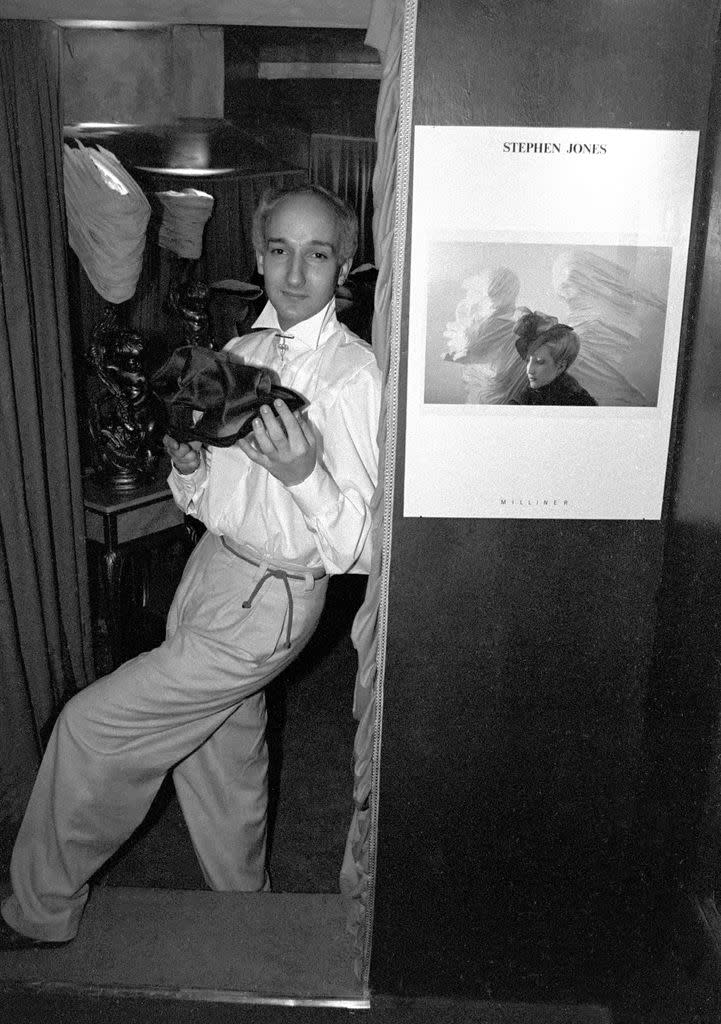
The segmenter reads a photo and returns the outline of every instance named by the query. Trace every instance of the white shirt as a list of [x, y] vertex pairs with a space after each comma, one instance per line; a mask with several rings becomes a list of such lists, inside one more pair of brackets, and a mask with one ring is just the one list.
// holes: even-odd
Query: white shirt
[[193, 474], [183, 475], [173, 469], [167, 482], [181, 510], [200, 519], [212, 533], [223, 535], [256, 556], [258, 561], [305, 568], [324, 567], [329, 574], [349, 572], [368, 573], [370, 565], [368, 537], [371, 523], [370, 504], [378, 476], [377, 436], [381, 393], [381, 376], [371, 348], [336, 319], [334, 299], [322, 311], [285, 332], [287, 350], [281, 359], [276, 310], [268, 302], [254, 326], [270, 329], [230, 341], [224, 348], [241, 356], [247, 364], [277, 370], [281, 383], [300, 392], [310, 402], [306, 414], [315, 431], [319, 447], [316, 468], [302, 483], [287, 487], [247, 457], [237, 445], [227, 448], [209, 447], [201, 451], [201, 464]]

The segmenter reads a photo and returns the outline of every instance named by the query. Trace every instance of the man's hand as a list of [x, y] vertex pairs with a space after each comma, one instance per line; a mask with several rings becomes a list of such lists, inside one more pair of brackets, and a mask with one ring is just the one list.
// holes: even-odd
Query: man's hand
[[281, 399], [275, 401], [278, 418], [267, 405], [261, 408], [261, 416], [253, 420], [253, 434], [237, 442], [249, 459], [264, 468], [286, 486], [298, 485], [309, 476], [315, 467], [317, 456], [317, 442], [311, 426], [303, 420], [300, 413], [293, 414]]
[[200, 450], [202, 446], [201, 442], [186, 443], [177, 441], [166, 434], [163, 439], [163, 445], [177, 471], [183, 475], [189, 475], [198, 469], [201, 461]]

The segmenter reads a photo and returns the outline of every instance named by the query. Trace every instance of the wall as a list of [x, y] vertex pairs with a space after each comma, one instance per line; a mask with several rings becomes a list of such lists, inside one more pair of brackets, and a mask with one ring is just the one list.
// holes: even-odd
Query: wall
[[[442, 520], [402, 518], [404, 393], [401, 383], [399, 458], [397, 463], [384, 706], [378, 861], [371, 981], [373, 991], [410, 994], [461, 993], [483, 998], [503, 982], [518, 994], [554, 985], [573, 990], [575, 976], [602, 961], [618, 915], [632, 914], [628, 885], [643, 855], [636, 825], [646, 784], [646, 708], [657, 633], [657, 597], [662, 580], [668, 509], [662, 522]], [[545, 5], [528, 0], [419, 0], [415, 58], [415, 124], [595, 126], [702, 130], [706, 125], [718, 8], [711, 0], [641, 0], [632, 4], [567, 0]], [[400, 381], [405, 378], [406, 325]], [[682, 344], [694, 343], [685, 329]]]
[[0, 0], [0, 18], [40, 19], [61, 21], [70, 19], [79, 20], [146, 23], [151, 22], [169, 24], [215, 24], [321, 26], [345, 28], [365, 28], [369, 21], [371, 0], [295, 0], [292, 4], [282, 3], [277, 0]]
[[[349, 66], [379, 67], [377, 51], [363, 45], [365, 33], [361, 31], [334, 32], [326, 30], [269, 29], [257, 30], [244, 26], [225, 29], [225, 111], [228, 118], [243, 126], [294, 166], [308, 167], [310, 158], [310, 134], [321, 133], [373, 138], [379, 87], [378, 78], [328, 77], [312, 74], [314, 64], [326, 74], [334, 68]], [[259, 77], [264, 65], [266, 69], [276, 67], [280, 77]], [[291, 77], [294, 68], [303, 68], [303, 77]]]
[[721, 125], [721, 59], [718, 43], [704, 164], [702, 226], [706, 234], [699, 277], [699, 287], [691, 307], [694, 341], [686, 356], [680, 400], [673, 505], [670, 517], [664, 578], [659, 604], [665, 628], [659, 639], [657, 662], [651, 678], [649, 748], [651, 778], [663, 780], [661, 786], [648, 785], [649, 799], [644, 823], [654, 852], [653, 869], [667, 887], [677, 885], [701, 898], [710, 897], [721, 887], [721, 549], [721, 449], [716, 441], [721, 434]]
[[129, 124], [151, 124], [168, 123], [179, 117], [222, 117], [224, 100], [223, 53], [223, 28], [186, 25], [138, 30], [87, 29], [63, 28], [63, 89], [66, 124], [78, 122], [117, 122]]

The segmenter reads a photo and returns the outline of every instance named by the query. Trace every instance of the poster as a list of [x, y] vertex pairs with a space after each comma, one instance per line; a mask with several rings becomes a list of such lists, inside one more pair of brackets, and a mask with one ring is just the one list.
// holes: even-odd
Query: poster
[[619, 129], [437, 127], [417, 126], [414, 141], [404, 509], [405, 516], [602, 519], [660, 519], [678, 359], [698, 144], [698, 132]]

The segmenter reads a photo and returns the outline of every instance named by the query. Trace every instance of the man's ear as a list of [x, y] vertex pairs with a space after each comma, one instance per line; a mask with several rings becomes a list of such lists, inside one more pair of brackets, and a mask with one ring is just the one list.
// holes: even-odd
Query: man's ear
[[348, 258], [339, 268], [337, 280], [337, 286], [343, 285], [350, 271], [352, 264], [352, 258]]
[[264, 271], [264, 255], [262, 251], [256, 248], [255, 252], [257, 269], [259, 274], [263, 275]]

